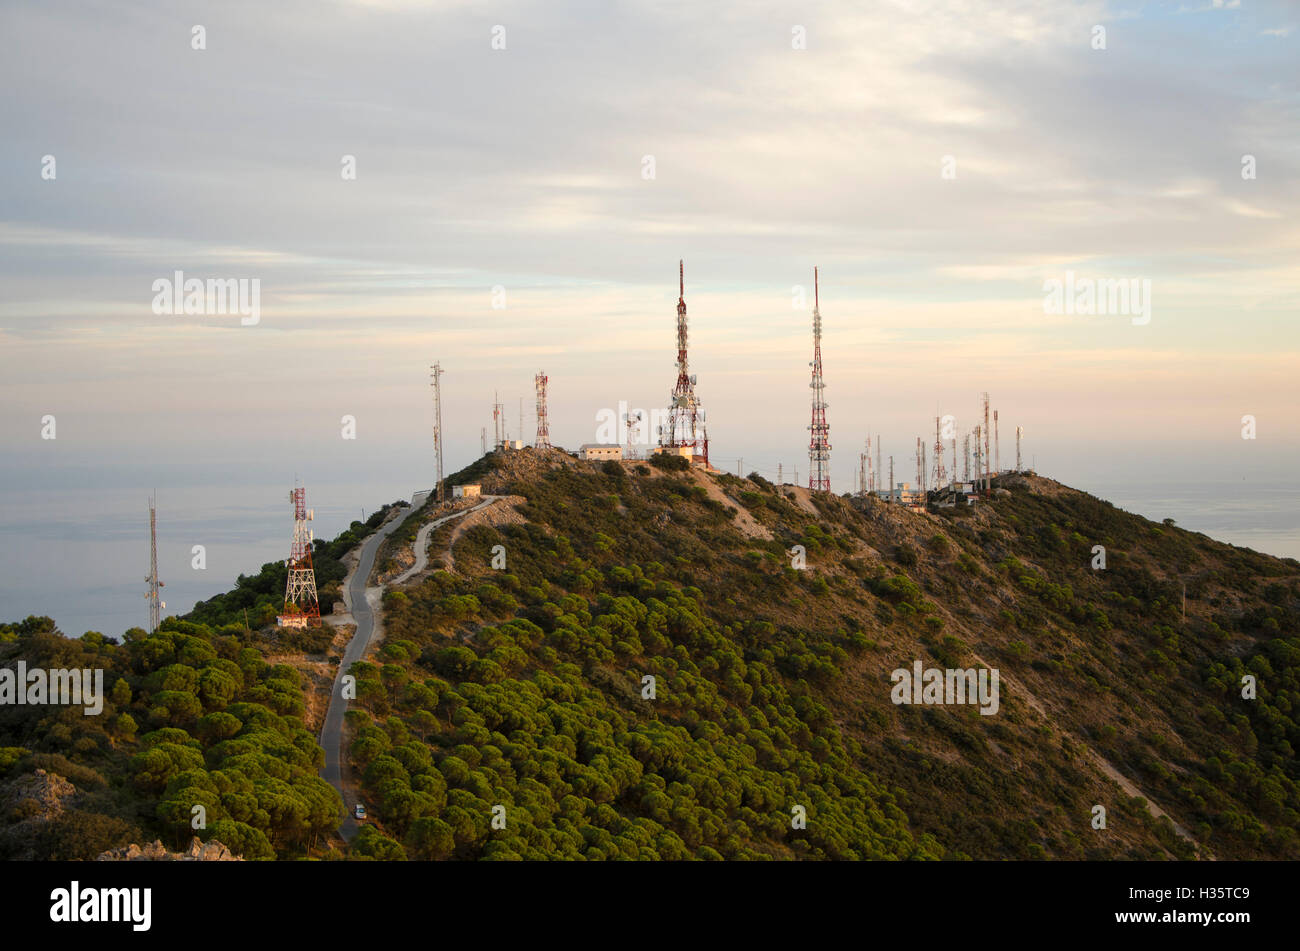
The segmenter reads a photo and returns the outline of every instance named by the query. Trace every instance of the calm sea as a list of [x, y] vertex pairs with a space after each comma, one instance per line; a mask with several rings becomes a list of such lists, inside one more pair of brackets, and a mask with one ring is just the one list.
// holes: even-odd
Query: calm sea
[[1112, 503], [1118, 507], [1156, 521], [1172, 517], [1178, 526], [1203, 533], [1215, 539], [1277, 556], [1300, 559], [1300, 489], [1294, 483], [1220, 482], [1151, 485], [1129, 482], [1094, 482], [1078, 487]]
[[[8, 489], [0, 493], [0, 620], [13, 621], [33, 614], [51, 616], [65, 634], [78, 635], [90, 629], [116, 636], [131, 626], [147, 626], [146, 577], [149, 571], [149, 523], [147, 494], [136, 488], [66, 488]], [[292, 513], [286, 484], [159, 487], [157, 491], [158, 559], [166, 615], [187, 613], [195, 603], [232, 588], [238, 574], [255, 574], [264, 563], [286, 559], [292, 533]], [[307, 502], [314, 510], [315, 536], [328, 539], [387, 502], [410, 497], [417, 487], [396, 481], [389, 483], [308, 486]], [[206, 567], [195, 568], [195, 545], [203, 545]]]

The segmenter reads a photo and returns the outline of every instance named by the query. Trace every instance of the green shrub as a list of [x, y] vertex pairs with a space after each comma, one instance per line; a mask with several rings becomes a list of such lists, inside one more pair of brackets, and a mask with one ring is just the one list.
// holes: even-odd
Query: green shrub
[[662, 453], [656, 453], [650, 456], [650, 464], [664, 471], [689, 471], [691, 464], [685, 457], [674, 454]]

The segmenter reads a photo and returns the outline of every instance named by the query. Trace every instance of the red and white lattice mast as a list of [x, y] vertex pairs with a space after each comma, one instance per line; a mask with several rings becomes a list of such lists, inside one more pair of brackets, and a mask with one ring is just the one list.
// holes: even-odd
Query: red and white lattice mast
[[809, 453], [810, 463], [810, 474], [809, 489], [815, 491], [830, 491], [829, 462], [831, 446], [829, 442], [829, 430], [825, 414], [824, 386], [820, 343], [822, 326], [819, 308], [818, 269], [814, 268], [815, 300], [813, 314], [814, 348], [814, 360], [810, 365], [812, 369], [812, 421], [809, 427], [811, 434]]
[[549, 439], [549, 427], [547, 411], [547, 392], [548, 378], [543, 370], [535, 375], [536, 401], [537, 431], [535, 442], [535, 449], [552, 449]]
[[677, 307], [678, 376], [671, 400], [667, 427], [660, 440], [664, 446], [677, 449], [688, 448], [692, 450], [693, 461], [702, 463], [708, 468], [708, 437], [704, 414], [694, 389], [697, 378], [689, 373], [688, 362], [688, 348], [687, 311], [684, 299], [684, 264], [679, 259], [679, 299]]
[[290, 557], [286, 564], [288, 571], [284, 612], [276, 618], [280, 627], [302, 627], [320, 625], [320, 614], [312, 558], [313, 533], [307, 524], [314, 519], [314, 512], [305, 506], [305, 488], [297, 487], [290, 491], [289, 499], [294, 508], [294, 527]]

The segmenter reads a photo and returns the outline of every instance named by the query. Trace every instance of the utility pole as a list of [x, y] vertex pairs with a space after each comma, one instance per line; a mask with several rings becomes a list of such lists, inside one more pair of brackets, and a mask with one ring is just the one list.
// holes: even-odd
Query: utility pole
[[889, 492], [889, 500], [894, 502], [894, 493], [895, 489], [894, 478], [894, 464], [893, 457], [892, 454], [889, 458], [889, 471], [890, 485], [888, 486]]

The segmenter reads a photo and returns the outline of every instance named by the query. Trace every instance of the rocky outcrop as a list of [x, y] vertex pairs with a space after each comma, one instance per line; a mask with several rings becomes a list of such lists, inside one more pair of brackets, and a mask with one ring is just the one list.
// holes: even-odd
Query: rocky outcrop
[[39, 820], [48, 821], [60, 815], [65, 810], [65, 802], [77, 793], [75, 786], [61, 776], [37, 768], [32, 774], [22, 776], [11, 783], [0, 794], [0, 813], [22, 820]]
[[225, 845], [214, 839], [204, 844], [198, 837], [193, 837], [187, 849], [182, 852], [169, 852], [158, 839], [142, 848], [135, 844], [103, 852], [97, 857], [96, 861], [243, 861], [242, 857], [233, 855]]
[[37, 769], [0, 786], [0, 854], [12, 860], [31, 861], [44, 857], [37, 853], [35, 845], [43, 836], [50, 824], [75, 807], [77, 788], [62, 776], [42, 769]]

